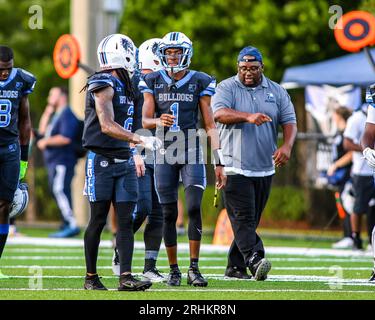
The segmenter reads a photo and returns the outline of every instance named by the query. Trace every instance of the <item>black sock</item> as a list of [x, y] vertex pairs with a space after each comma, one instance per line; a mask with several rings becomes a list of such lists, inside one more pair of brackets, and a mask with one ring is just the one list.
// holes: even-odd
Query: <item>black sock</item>
[[85, 232], [84, 239], [85, 256], [87, 273], [96, 274], [96, 266], [101, 233], [106, 223], [108, 211], [110, 206], [110, 201], [100, 201], [96, 202], [90, 202], [90, 211], [91, 213], [90, 220]]
[[156, 260], [154, 259], [145, 259], [144, 270], [144, 272], [146, 272], [150, 270], [155, 268], [156, 264]]
[[170, 268], [171, 271], [178, 270], [179, 270], [178, 264], [172, 264], [171, 263]]
[[9, 224], [0, 224], [0, 257], [1, 257], [3, 252], [8, 235], [9, 231]]
[[360, 232], [352, 232], [352, 238], [355, 239], [359, 239], [360, 237]]
[[135, 202], [115, 202], [114, 206], [117, 217], [118, 228], [117, 233], [116, 240], [116, 244], [119, 255], [120, 267], [120, 273], [131, 272], [131, 268], [134, 246], [133, 220], [132, 215], [135, 206]]
[[190, 268], [193, 269], [198, 269], [198, 263], [199, 259], [197, 258], [191, 258], [190, 261]]

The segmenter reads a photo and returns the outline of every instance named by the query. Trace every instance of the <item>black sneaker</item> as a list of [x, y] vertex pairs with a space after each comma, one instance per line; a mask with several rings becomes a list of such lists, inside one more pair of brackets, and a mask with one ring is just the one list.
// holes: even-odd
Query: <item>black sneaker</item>
[[267, 275], [271, 268], [271, 263], [265, 258], [263, 258], [256, 253], [251, 257], [251, 258], [249, 262], [249, 269], [251, 273], [255, 280], [259, 281], [263, 281], [267, 279]]
[[128, 274], [126, 275], [121, 275], [119, 280], [119, 284], [118, 291], [143, 291], [151, 287], [152, 285], [153, 284], [149, 281], [142, 281], [135, 278], [134, 278], [132, 274]]
[[206, 287], [208, 284], [207, 280], [203, 277], [198, 269], [189, 268], [187, 276], [187, 284], [190, 285], [202, 287]]
[[361, 238], [359, 237], [353, 237], [353, 250], [363, 250], [363, 243]]
[[372, 272], [371, 276], [369, 280], [369, 282], [375, 283], [375, 268]]
[[167, 285], [172, 286], [180, 286], [181, 284], [181, 273], [179, 269], [172, 269], [169, 274], [168, 276]]
[[97, 275], [90, 276], [86, 275], [85, 279], [84, 288], [86, 290], [109, 290], [101, 283], [100, 279], [100, 278], [102, 278]]
[[234, 266], [235, 267], [228, 266], [225, 272], [225, 276], [230, 278], [247, 279], [251, 279], [251, 276], [247, 274], [247, 273], [246, 269], [244, 269]]

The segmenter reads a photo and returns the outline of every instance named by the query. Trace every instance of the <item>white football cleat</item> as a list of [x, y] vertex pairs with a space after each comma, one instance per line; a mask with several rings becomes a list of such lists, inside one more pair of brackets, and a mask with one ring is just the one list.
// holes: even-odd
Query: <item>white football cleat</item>
[[346, 237], [337, 242], [332, 245], [332, 248], [337, 249], [352, 249], [354, 244], [354, 242], [352, 238], [350, 237]]
[[143, 273], [142, 276], [145, 280], [148, 280], [154, 283], [166, 282], [167, 279], [155, 268], [153, 268]]

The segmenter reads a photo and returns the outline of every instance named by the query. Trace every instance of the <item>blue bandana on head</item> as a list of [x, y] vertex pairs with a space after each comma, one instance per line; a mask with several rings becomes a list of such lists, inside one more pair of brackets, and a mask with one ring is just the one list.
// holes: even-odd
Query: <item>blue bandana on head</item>
[[[248, 47], [244, 47], [240, 52], [238, 56], [238, 62], [242, 62], [241, 61], [245, 62], [258, 61], [262, 63], [262, 56], [260, 52], [257, 48], [250, 46], [246, 46]], [[249, 59], [244, 59], [245, 56], [252, 56], [255, 58]]]

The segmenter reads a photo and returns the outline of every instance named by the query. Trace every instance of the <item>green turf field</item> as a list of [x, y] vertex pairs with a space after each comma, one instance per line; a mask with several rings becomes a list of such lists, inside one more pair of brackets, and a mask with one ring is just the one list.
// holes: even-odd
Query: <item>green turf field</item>
[[[103, 283], [111, 290], [107, 292], [87, 292], [82, 289], [85, 271], [83, 251], [82, 247], [34, 245], [7, 245], [0, 263], [2, 273], [11, 277], [0, 280], [0, 299], [117, 299], [151, 300], [156, 299], [212, 300], [251, 299], [347, 299], [361, 300], [375, 299], [375, 284], [368, 283], [372, 265], [372, 259], [369, 253], [350, 255], [351, 251], [342, 251], [348, 255], [332, 254], [311, 254], [313, 250], [330, 247], [331, 241], [315, 241], [300, 239], [278, 239], [273, 236], [264, 238], [266, 247], [274, 248], [268, 257], [272, 263], [272, 269], [266, 282], [258, 282], [251, 280], [229, 280], [224, 277], [226, 258], [225, 252], [217, 252], [210, 250], [202, 250], [200, 262], [201, 271], [209, 280], [209, 286], [205, 288], [196, 288], [186, 285], [186, 273], [189, 262], [187, 251], [180, 250], [179, 263], [184, 277], [182, 286], [178, 288], [170, 288], [163, 284], [155, 284], [147, 292], [132, 292], [128, 293], [116, 291], [118, 279], [112, 275], [111, 265], [112, 249], [108, 247], [101, 248], [98, 263], [98, 271], [103, 278]], [[143, 262], [143, 249], [136, 249], [134, 253], [133, 272], [138, 274], [142, 272]], [[161, 250], [158, 267], [162, 273], [167, 273], [168, 267], [165, 251]], [[27, 236], [45, 236], [49, 231], [21, 230]], [[294, 247], [300, 249], [298, 253], [288, 253], [290, 249], [283, 247]], [[105, 234], [103, 239], [110, 239], [109, 234]], [[209, 243], [210, 238], [206, 237], [204, 242]], [[142, 236], [137, 236], [136, 240], [140, 241]]]

